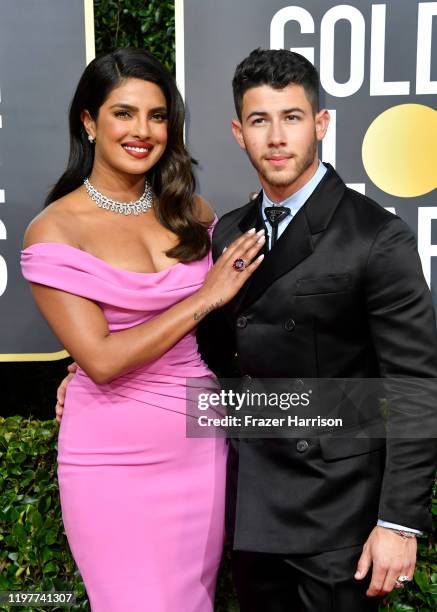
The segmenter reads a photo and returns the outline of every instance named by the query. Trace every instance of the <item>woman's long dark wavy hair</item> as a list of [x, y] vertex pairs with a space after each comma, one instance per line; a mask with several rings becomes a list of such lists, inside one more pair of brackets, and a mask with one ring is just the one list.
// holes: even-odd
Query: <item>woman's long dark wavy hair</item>
[[79, 82], [69, 109], [70, 151], [66, 170], [47, 196], [45, 206], [78, 188], [91, 173], [94, 160], [94, 145], [90, 143], [81, 119], [82, 111], [87, 110], [94, 121], [97, 120], [99, 109], [114, 88], [120, 85], [123, 80], [129, 78], [137, 78], [154, 83], [160, 87], [166, 99], [168, 118], [168, 139], [166, 148], [161, 158], [148, 172], [146, 176], [152, 186], [157, 202], [156, 215], [161, 224], [179, 237], [179, 243], [174, 247], [166, 251], [166, 255], [184, 262], [200, 259], [206, 255], [210, 246], [210, 241], [206, 226], [198, 220], [193, 199], [195, 184], [192, 168], [193, 161], [185, 147], [183, 140], [183, 128], [185, 116], [184, 105], [173, 77], [154, 56], [145, 50], [133, 48], [121, 48], [97, 57], [86, 68]]

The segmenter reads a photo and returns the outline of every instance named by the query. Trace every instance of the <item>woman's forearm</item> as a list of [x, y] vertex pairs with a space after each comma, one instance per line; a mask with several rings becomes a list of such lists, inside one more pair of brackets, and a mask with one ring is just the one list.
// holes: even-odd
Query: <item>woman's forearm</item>
[[125, 372], [129, 371], [160, 357], [179, 341], [184, 336], [191, 331], [208, 312], [221, 305], [219, 300], [215, 305], [208, 301], [205, 295], [199, 291], [149, 321], [119, 332], [110, 332], [97, 343], [95, 349], [95, 356], [91, 355], [87, 358], [78, 360], [79, 364], [95, 382], [102, 384], [106, 383]]

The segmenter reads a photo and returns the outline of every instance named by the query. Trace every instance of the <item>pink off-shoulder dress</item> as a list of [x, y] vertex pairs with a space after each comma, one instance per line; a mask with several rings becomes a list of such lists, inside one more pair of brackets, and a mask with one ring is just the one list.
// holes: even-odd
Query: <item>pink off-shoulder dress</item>
[[[222, 438], [186, 438], [186, 386], [202, 378], [207, 382], [212, 380], [212, 374], [200, 358], [194, 331], [184, 337], [161, 357], [107, 384], [97, 385], [80, 368], [69, 386], [58, 440], [58, 473], [63, 521], [70, 548], [85, 584], [93, 612], [212, 612], [215, 584], [223, 545], [226, 444]], [[99, 304], [112, 332], [117, 332], [153, 318], [199, 289], [212, 262], [210, 255], [196, 262], [177, 264], [158, 273], [139, 273], [119, 269], [88, 253], [62, 243], [37, 243], [22, 251], [22, 268], [25, 279], [88, 298]]]

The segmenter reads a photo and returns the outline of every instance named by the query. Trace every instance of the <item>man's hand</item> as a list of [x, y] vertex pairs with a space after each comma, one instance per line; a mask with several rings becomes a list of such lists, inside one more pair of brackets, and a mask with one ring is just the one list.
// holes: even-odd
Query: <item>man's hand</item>
[[69, 373], [63, 380], [57, 390], [57, 403], [55, 408], [56, 416], [56, 421], [60, 424], [62, 417], [64, 404], [67, 387], [70, 381], [74, 376], [77, 369], [77, 365], [74, 361], [73, 363], [69, 365], [67, 369]]
[[416, 560], [417, 543], [415, 538], [404, 538], [388, 528], [376, 526], [372, 531], [364, 546], [363, 551], [359, 560], [356, 573], [354, 577], [358, 580], [365, 578], [372, 564], [372, 579], [366, 594], [370, 596], [383, 596], [392, 591], [395, 586], [397, 577], [403, 575], [413, 577]]

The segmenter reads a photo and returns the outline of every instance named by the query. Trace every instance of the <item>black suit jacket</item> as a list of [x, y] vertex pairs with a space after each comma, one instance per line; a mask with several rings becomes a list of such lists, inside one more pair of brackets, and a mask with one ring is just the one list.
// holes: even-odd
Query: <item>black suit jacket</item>
[[[198, 328], [200, 350], [211, 368], [221, 376], [243, 375], [246, 383], [257, 377], [318, 378], [363, 378], [398, 377], [437, 378], [437, 342], [434, 311], [417, 252], [414, 236], [406, 224], [371, 200], [347, 187], [330, 165], [325, 176], [237, 297], [222, 309], [211, 313]], [[318, 436], [301, 439], [243, 439], [231, 442], [228, 470], [227, 526], [237, 549], [276, 553], [314, 553], [362, 543], [379, 519], [423, 530], [431, 528], [431, 494], [437, 448], [435, 438], [402, 439], [366, 437]], [[261, 193], [258, 199], [221, 217], [213, 236], [213, 256], [215, 260], [234, 239], [252, 227], [264, 227], [260, 211]], [[402, 398], [397, 402], [398, 413], [420, 416], [420, 401]]]

